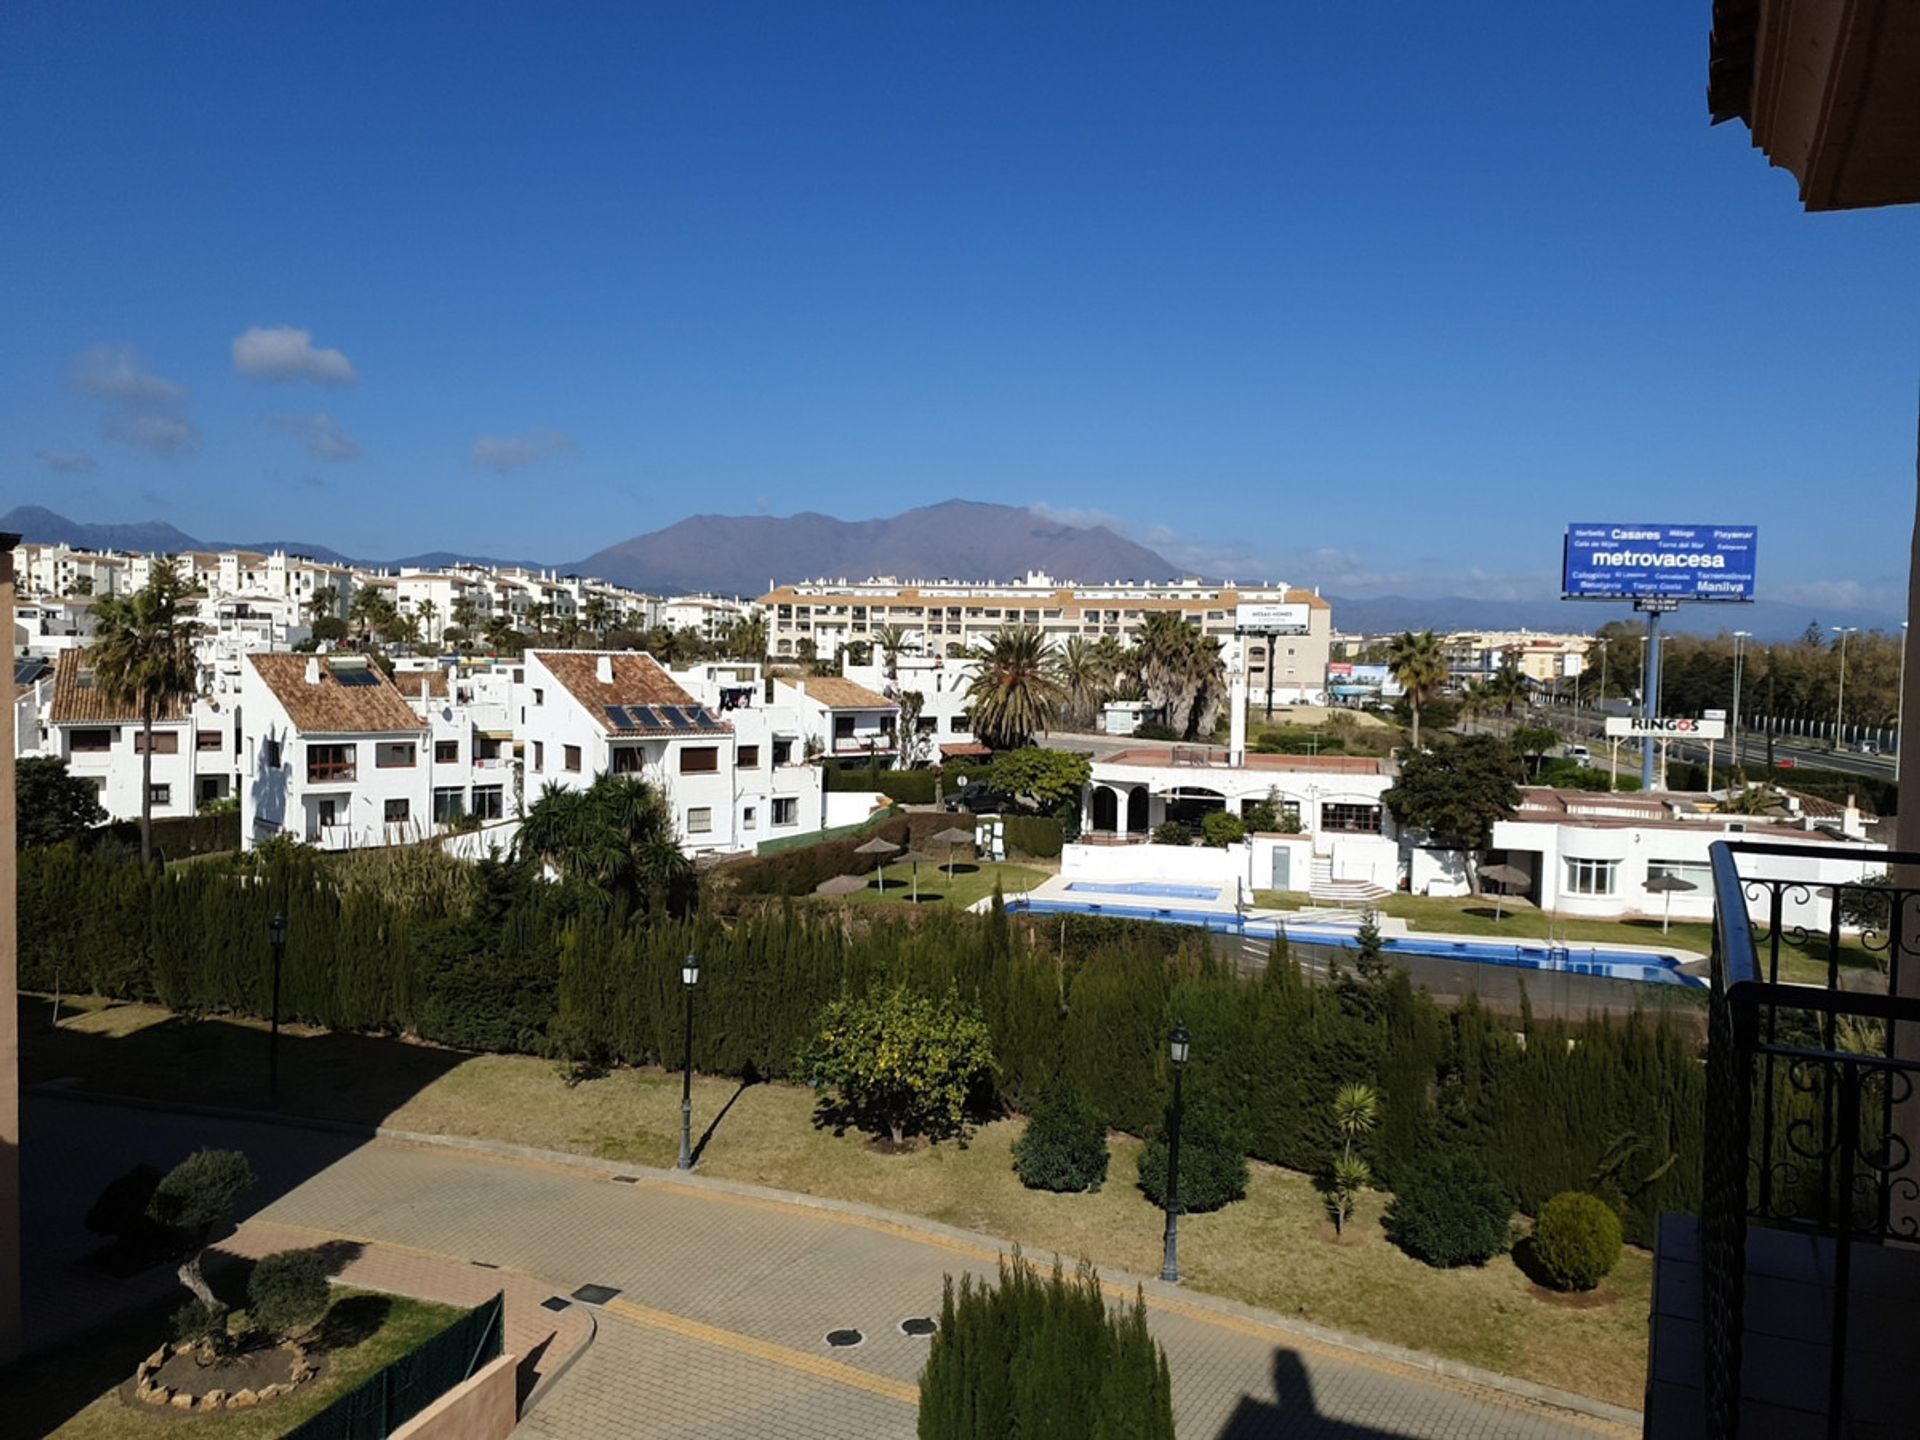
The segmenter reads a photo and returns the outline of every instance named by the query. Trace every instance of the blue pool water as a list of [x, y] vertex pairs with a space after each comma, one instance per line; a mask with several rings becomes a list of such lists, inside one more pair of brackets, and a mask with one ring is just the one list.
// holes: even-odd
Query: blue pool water
[[1065, 888], [1070, 891], [1178, 899], [1217, 900], [1220, 896], [1219, 888], [1213, 887], [1153, 882], [1079, 882], [1068, 882]]
[[[1390, 953], [1564, 973], [1583, 974], [1639, 982], [1701, 988], [1706, 982], [1680, 971], [1681, 958], [1588, 946], [1554, 948], [1543, 942], [1456, 941], [1416, 936], [1384, 938], [1381, 947]], [[1194, 926], [1253, 939], [1273, 939], [1279, 924], [1267, 919], [1249, 921], [1230, 913], [1120, 904], [1025, 898], [1007, 901], [1007, 911], [1053, 914], [1088, 914]], [[1357, 936], [1350, 930], [1303, 925], [1287, 925], [1288, 936], [1309, 943], [1357, 949]], [[1138, 896], [1142, 888], [1134, 885], [1119, 892]], [[1167, 886], [1160, 890], [1190, 891], [1199, 887]]]

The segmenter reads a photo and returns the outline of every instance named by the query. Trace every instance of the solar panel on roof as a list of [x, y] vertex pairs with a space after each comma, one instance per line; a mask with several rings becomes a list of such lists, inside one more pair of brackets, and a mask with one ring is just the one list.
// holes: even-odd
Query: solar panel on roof
[[379, 673], [369, 668], [342, 668], [329, 670], [333, 679], [339, 685], [351, 687], [377, 686], [380, 682]]
[[700, 729], [704, 731], [719, 731], [726, 727], [709, 711], [703, 708], [694, 712], [694, 717]]
[[610, 726], [619, 730], [626, 730], [635, 728], [629, 718], [625, 707], [614, 705], [609, 705], [602, 708]]
[[669, 727], [676, 731], [685, 731], [695, 728], [680, 707], [672, 705], [663, 705], [656, 708]]
[[656, 731], [666, 727], [654, 707], [648, 706], [628, 707], [628, 714], [633, 717], [638, 728], [650, 731]]

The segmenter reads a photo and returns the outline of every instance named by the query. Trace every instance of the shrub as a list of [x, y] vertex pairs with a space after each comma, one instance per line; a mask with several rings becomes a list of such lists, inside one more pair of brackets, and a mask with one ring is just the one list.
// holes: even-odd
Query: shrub
[[1570, 1191], [1557, 1194], [1541, 1210], [1532, 1233], [1531, 1256], [1550, 1285], [1559, 1290], [1585, 1291], [1593, 1289], [1616, 1266], [1622, 1250], [1622, 1227], [1618, 1214], [1599, 1197], [1583, 1192]]
[[[1183, 1213], [1215, 1211], [1245, 1196], [1249, 1173], [1246, 1158], [1246, 1138], [1223, 1111], [1203, 1105], [1190, 1108], [1182, 1119], [1179, 1165], [1180, 1207]], [[1156, 1206], [1166, 1208], [1168, 1148], [1164, 1131], [1151, 1137], [1141, 1152], [1138, 1163], [1140, 1187]]]
[[180, 1279], [210, 1313], [216, 1303], [201, 1271], [203, 1252], [215, 1227], [227, 1221], [240, 1197], [255, 1185], [255, 1176], [242, 1152], [224, 1151], [203, 1148], [176, 1165], [158, 1184], [148, 1208], [149, 1217], [157, 1223], [186, 1232], [188, 1250], [179, 1270]]
[[836, 1121], [890, 1136], [897, 1145], [909, 1134], [923, 1134], [935, 1139], [962, 1133], [970, 1094], [994, 1069], [989, 1033], [975, 1006], [962, 1002], [953, 991], [937, 999], [900, 988], [832, 1002], [820, 1013], [814, 1039], [804, 1046], [796, 1067], [816, 1089], [831, 1087], [838, 1095], [827, 1111]]
[[1225, 848], [1244, 839], [1247, 827], [1241, 818], [1223, 810], [1210, 813], [1203, 818], [1202, 833], [1207, 845], [1217, 848]]
[[917, 1434], [923, 1440], [1000, 1440], [1007, 1436], [1044, 1436], [1051, 1440], [1080, 1440], [1124, 1436], [1137, 1440], [1174, 1440], [1170, 1377], [1163, 1349], [1150, 1337], [1141, 1296], [1125, 1309], [1108, 1310], [1097, 1275], [1084, 1264], [1069, 1281], [1058, 1264], [1044, 1279], [1017, 1252], [1010, 1263], [1002, 1259], [997, 1285], [947, 1277], [939, 1326], [934, 1336], [922, 1382]]
[[1481, 1264], [1508, 1249], [1511, 1237], [1511, 1206], [1500, 1184], [1478, 1164], [1461, 1157], [1447, 1156], [1416, 1165], [1403, 1177], [1386, 1212], [1383, 1225], [1389, 1238], [1406, 1253], [1438, 1269]]
[[1135, 728], [1134, 737], [1160, 741], [1179, 741], [1184, 737], [1165, 722], [1157, 721], [1144, 721]]
[[1034, 1111], [1013, 1151], [1015, 1169], [1025, 1187], [1058, 1192], [1090, 1192], [1099, 1190], [1106, 1177], [1110, 1160], [1105, 1126], [1101, 1115], [1073, 1091], [1058, 1091], [1045, 1097]]
[[1178, 820], [1166, 820], [1152, 831], [1153, 843], [1175, 846], [1186, 846], [1192, 843], [1193, 833], [1188, 826]]
[[1054, 817], [1008, 815], [1003, 819], [1003, 834], [1008, 853], [1043, 859], [1057, 858], [1061, 853], [1064, 841], [1062, 822]]
[[264, 1257], [256, 1263], [247, 1283], [248, 1313], [255, 1327], [281, 1341], [301, 1333], [319, 1321], [328, 1308], [330, 1297], [324, 1256], [316, 1249], [282, 1251]]
[[175, 1340], [213, 1351], [223, 1348], [229, 1337], [229, 1307], [222, 1302], [194, 1297], [183, 1304], [170, 1315], [170, 1330]]

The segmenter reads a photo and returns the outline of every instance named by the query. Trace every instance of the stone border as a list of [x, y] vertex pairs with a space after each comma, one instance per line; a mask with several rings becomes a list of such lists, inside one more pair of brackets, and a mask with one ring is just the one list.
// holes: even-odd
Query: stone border
[[292, 1393], [317, 1372], [307, 1360], [304, 1349], [295, 1342], [285, 1340], [278, 1348], [292, 1351], [293, 1364], [289, 1381], [271, 1383], [258, 1389], [244, 1388], [230, 1392], [216, 1387], [197, 1396], [177, 1388], [156, 1383], [158, 1373], [171, 1358], [193, 1353], [195, 1342], [181, 1341], [164, 1345], [150, 1355], [135, 1369], [133, 1397], [137, 1402], [197, 1413], [246, 1409], [271, 1402]]

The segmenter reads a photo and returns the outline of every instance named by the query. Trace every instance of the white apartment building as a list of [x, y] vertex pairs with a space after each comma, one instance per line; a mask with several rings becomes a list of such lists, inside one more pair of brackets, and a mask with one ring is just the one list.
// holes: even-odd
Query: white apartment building
[[1122, 581], [1097, 586], [1058, 581], [1039, 571], [1019, 581], [900, 581], [886, 577], [857, 582], [817, 580], [781, 586], [763, 597], [772, 656], [781, 659], [813, 654], [830, 659], [842, 645], [870, 640], [888, 625], [904, 630], [920, 654], [957, 659], [1005, 626], [1037, 627], [1056, 645], [1071, 636], [1133, 643], [1150, 613], [1171, 610], [1213, 637], [1228, 638], [1236, 633], [1236, 608], [1243, 604], [1298, 606], [1306, 625], [1304, 633], [1272, 636], [1270, 667], [1266, 636], [1247, 644], [1246, 666], [1251, 689], [1264, 698], [1270, 681], [1276, 703], [1322, 701], [1332, 622], [1331, 606], [1315, 592], [1282, 585], [1211, 585], [1192, 579], [1161, 583]]
[[760, 613], [760, 606], [751, 601], [710, 595], [683, 595], [662, 600], [657, 607], [657, 623], [671, 630], [691, 628], [709, 643], [723, 641], [735, 625]]
[[128, 557], [116, 552], [101, 552], [60, 545], [24, 543], [14, 549], [18, 594], [22, 597], [106, 596], [121, 593], [130, 588], [126, 578]]
[[[966, 661], [903, 652], [891, 662], [878, 653], [866, 666], [843, 661], [842, 672], [845, 678], [901, 704], [900, 768], [915, 768], [963, 758], [977, 758], [987, 752], [971, 731], [968, 693], [974, 673]], [[906, 726], [907, 696], [918, 695], [920, 708], [911, 727]]]
[[472, 814], [484, 825], [518, 819], [523, 810], [515, 725], [516, 689], [510, 668], [450, 669], [443, 667], [397, 670], [392, 680], [408, 703], [430, 728], [428, 747], [431, 825], [440, 826]]
[[882, 768], [893, 768], [898, 748], [898, 703], [845, 677], [775, 677], [773, 681], [773, 704], [789, 708], [798, 718], [808, 753], [820, 756], [826, 764], [853, 769], [876, 763]]
[[650, 656], [633, 652], [583, 651], [529, 651], [518, 671], [516, 731], [520, 741], [523, 784], [529, 806], [549, 784], [584, 790], [601, 774], [636, 775], [654, 784], [666, 795], [683, 848], [694, 855], [742, 849], [736, 793], [736, 736], [732, 725], [689, 693]]
[[14, 642], [16, 653], [29, 653], [49, 657], [62, 651], [86, 645], [95, 633], [94, 596], [68, 596], [19, 601], [14, 611]]
[[[35, 730], [45, 732], [38, 751], [66, 759], [69, 773], [92, 784], [102, 806], [113, 820], [136, 819], [140, 815], [146, 739], [138, 708], [114, 703], [97, 685], [87, 650], [74, 648], [59, 655], [52, 679], [51, 697]], [[194, 815], [201, 804], [234, 793], [236, 721], [232, 706], [204, 696], [187, 705], [171, 705], [156, 715], [152, 732], [151, 813], [157, 818]]]
[[430, 770], [423, 752], [430, 729], [386, 676], [361, 655], [254, 654], [247, 656], [240, 670], [242, 844], [249, 848], [280, 833], [330, 850], [397, 843], [419, 837], [429, 831]]
[[804, 716], [800, 706], [768, 698], [775, 690], [757, 663], [712, 662], [673, 672], [673, 677], [692, 697], [731, 725], [735, 734], [734, 801], [739, 849], [749, 849], [763, 842], [818, 831], [826, 826], [826, 797], [823, 766], [809, 762], [807, 739], [815, 720], [810, 708]]

